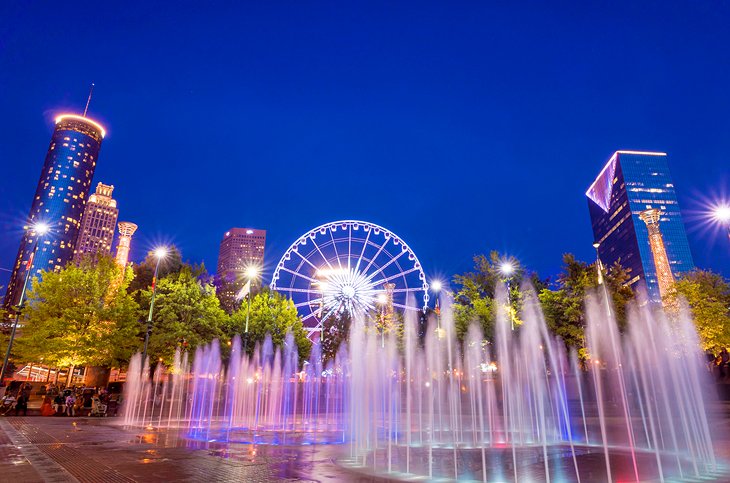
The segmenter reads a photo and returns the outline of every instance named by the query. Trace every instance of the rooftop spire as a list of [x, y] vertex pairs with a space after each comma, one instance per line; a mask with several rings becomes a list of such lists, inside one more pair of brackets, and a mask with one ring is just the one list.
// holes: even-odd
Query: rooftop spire
[[92, 83], [86, 105], [83, 113], [83, 117], [87, 117], [86, 116], [90, 102], [92, 97], [94, 86], [96, 84]]

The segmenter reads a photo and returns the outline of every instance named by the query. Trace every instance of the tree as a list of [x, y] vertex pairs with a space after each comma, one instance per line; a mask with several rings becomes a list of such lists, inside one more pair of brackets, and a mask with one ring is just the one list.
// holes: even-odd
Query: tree
[[[262, 343], [269, 333], [273, 344], [277, 347], [282, 348], [287, 333], [291, 331], [298, 350], [300, 365], [309, 357], [311, 349], [311, 342], [308, 338], [293, 302], [276, 292], [263, 288], [260, 293], [256, 294], [251, 301], [247, 349], [248, 353], [252, 354], [256, 343]], [[242, 334], [249, 306], [245, 303], [231, 315], [231, 326], [236, 328]]]
[[[148, 289], [151, 285], [157, 261], [154, 251], [150, 251], [147, 255], [142, 263], [133, 266], [134, 277], [128, 288], [130, 293], [134, 293], [139, 291]], [[180, 272], [186, 264], [182, 260], [181, 252], [173, 245], [168, 251], [165, 257], [161, 259], [158, 272], [158, 279], [161, 279], [171, 274]]]
[[715, 354], [724, 347], [730, 346], [730, 284], [720, 275], [709, 271], [697, 269], [682, 275], [680, 279], [676, 281], [674, 294], [669, 294], [669, 298], [682, 297], [686, 300], [691, 311], [704, 350], [712, 350]]
[[[568, 345], [579, 349], [584, 347], [585, 309], [585, 300], [590, 290], [598, 288], [598, 277], [595, 264], [588, 264], [578, 260], [571, 254], [564, 254], [563, 259], [563, 272], [559, 275], [556, 289], [543, 288], [538, 295], [548, 328], [562, 339]], [[619, 327], [624, 327], [626, 318], [626, 305], [633, 297], [633, 292], [626, 284], [629, 278], [627, 273], [621, 265], [616, 263], [603, 276], [603, 280], [610, 295]]]
[[349, 336], [351, 324], [351, 315], [346, 311], [333, 314], [322, 322], [323, 328], [320, 342], [323, 362], [333, 360], [340, 348], [341, 344], [347, 340]]
[[45, 363], [61, 367], [85, 365], [108, 365], [126, 362], [139, 343], [136, 338], [138, 306], [126, 290], [132, 276], [130, 272], [124, 272], [109, 255], [98, 255], [93, 257], [86, 257], [78, 264], [70, 263], [59, 272], [44, 272], [40, 281], [35, 277], [30, 291], [21, 334], [17, 341], [16, 352], [19, 358], [28, 361], [38, 361], [42, 356]]
[[[205, 280], [204, 268], [194, 267], [184, 264], [178, 272], [173, 272], [160, 279], [157, 285], [153, 315], [152, 331], [149, 342], [148, 353], [151, 361], [161, 358], [167, 365], [171, 363], [176, 349], [180, 346], [180, 341], [184, 340], [192, 350], [216, 339], [227, 342], [227, 335], [230, 322], [227, 314], [223, 311], [215, 294], [214, 285], [200, 280], [201, 274]], [[141, 303], [140, 320], [146, 321], [139, 326], [141, 331], [140, 340], [144, 338], [151, 297], [151, 289], [138, 290]]]
[[[522, 305], [522, 295], [520, 287], [524, 280], [529, 280], [537, 291], [546, 284], [533, 273], [528, 273], [515, 259], [501, 255], [497, 251], [492, 251], [489, 256], [479, 255], [474, 257], [474, 271], [453, 277], [454, 281], [459, 288], [454, 297], [454, 312], [456, 335], [459, 340], [463, 340], [471, 323], [477, 320], [486, 339], [493, 339], [496, 314], [495, 299], [498, 285], [509, 281], [510, 316], [514, 318], [516, 325], [521, 323], [517, 317]], [[508, 274], [503, 273], [503, 266], [507, 262], [512, 268], [512, 272]]]

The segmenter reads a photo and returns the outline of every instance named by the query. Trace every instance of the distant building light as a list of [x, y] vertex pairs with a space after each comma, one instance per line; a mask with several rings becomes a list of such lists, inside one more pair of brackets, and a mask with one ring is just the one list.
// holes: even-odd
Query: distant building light
[[86, 117], [74, 114], [63, 114], [56, 117], [55, 121], [56, 125], [65, 119], [74, 119], [86, 122], [90, 124], [99, 129], [101, 133], [101, 137], [104, 138], [106, 133], [104, 128], [98, 123]]
[[247, 229], [246, 232], [246, 234], [250, 234], [249, 235], [254, 233], [254, 231], [250, 229]]

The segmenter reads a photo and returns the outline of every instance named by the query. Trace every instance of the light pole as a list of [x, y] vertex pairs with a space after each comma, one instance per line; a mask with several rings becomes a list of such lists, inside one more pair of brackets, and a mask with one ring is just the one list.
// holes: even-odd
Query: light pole
[[161, 247], [154, 250], [154, 255], [157, 259], [152, 281], [152, 292], [149, 312], [147, 322], [147, 330], [146, 328], [144, 347], [142, 357], [142, 364], [143, 368], [146, 359], [149, 340], [150, 334], [151, 336], [153, 311], [155, 299], [158, 273], [161, 260], [164, 259], [167, 254], [167, 250], [165, 247]]
[[440, 318], [441, 320], [440, 311], [440, 292], [444, 286], [440, 280], [434, 280], [431, 284], [431, 289], [433, 290], [435, 299], [435, 305], [434, 310], [436, 314], [437, 320], [437, 327], [436, 331], [439, 338], [441, 338], [441, 333]]
[[510, 316], [511, 330], [514, 330], [514, 318], [512, 314], [511, 299], [511, 289], [510, 285], [511, 277], [515, 270], [514, 264], [508, 260], [501, 263], [499, 270], [503, 277], [505, 277], [505, 280], [507, 288], [507, 297], [509, 316]]
[[607, 314], [610, 319], [611, 313], [611, 309], [609, 300], [609, 296], [606, 284], [604, 282], [603, 271], [603, 267], [599, 252], [600, 242], [595, 242], [593, 246], [596, 252], [596, 259], [597, 279], [598, 285], [602, 286], [604, 293]]
[[40, 239], [49, 231], [49, 227], [46, 223], [39, 222], [31, 227], [34, 233], [36, 239], [27, 264], [27, 269], [22, 288], [15, 319], [11, 331], [5, 356], [0, 374], [0, 384], [3, 384], [4, 379], [7, 368], [12, 347], [14, 340], [19, 319], [24, 305], [27, 286], [33, 268], [34, 258], [37, 251]]
[[713, 220], [726, 228], [727, 232], [728, 239], [730, 240], [730, 204], [726, 204], [722, 203], [713, 207], [711, 215]]
[[245, 274], [247, 281], [246, 285], [248, 287], [246, 295], [248, 299], [246, 319], [244, 335], [244, 353], [247, 353], [247, 349], [249, 334], [249, 324], [251, 304], [251, 290], [252, 282], [258, 277], [259, 271], [256, 266], [250, 266], [246, 269]]

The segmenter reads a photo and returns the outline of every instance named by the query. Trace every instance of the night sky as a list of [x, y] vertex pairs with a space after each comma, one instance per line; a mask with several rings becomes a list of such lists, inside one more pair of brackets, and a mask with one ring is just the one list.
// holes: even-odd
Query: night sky
[[494, 249], [511, 254], [544, 276], [557, 274], [565, 251], [591, 261], [594, 255], [585, 191], [615, 149], [667, 151], [696, 265], [730, 274], [730, 247], [719, 231], [709, 229], [701, 214], [713, 196], [730, 195], [730, 56], [730, 2], [576, 2], [562, 5], [460, 2], [173, 2], [69, 2], [3, 1], [0, 8], [0, 268], [11, 269], [57, 113], [82, 111], [91, 82], [97, 84], [89, 115], [108, 128], [93, 181], [114, 184], [121, 218], [139, 224], [131, 258], [138, 260], [157, 243], [175, 243], [186, 258], [215, 270], [219, 240], [230, 226], [267, 229], [266, 262], [269, 276], [286, 247], [310, 228], [337, 219], [362, 219], [385, 226], [406, 240], [421, 260], [428, 275], [445, 276], [470, 269], [472, 255]]

